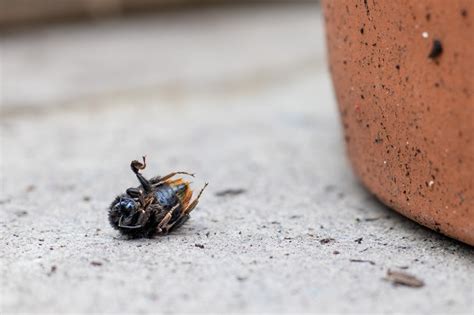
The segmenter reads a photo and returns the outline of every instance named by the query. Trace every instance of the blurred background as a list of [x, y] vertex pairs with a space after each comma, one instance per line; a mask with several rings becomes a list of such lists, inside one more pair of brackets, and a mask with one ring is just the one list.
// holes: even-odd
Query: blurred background
[[26, 0], [14, 1], [1, 0], [0, 5], [0, 26], [2, 34], [2, 110], [7, 113], [30, 109], [41, 110], [71, 102], [77, 102], [80, 98], [130, 92], [139, 89], [154, 91], [164, 88], [168, 91], [177, 89], [188, 90], [218, 89], [235, 84], [289, 80], [289, 76], [322, 65], [323, 45], [317, 1], [255, 1], [139, 0], [30, 1]]
[[1, 0], [0, 5], [1, 10], [0, 21], [1, 25], [6, 26], [32, 24], [44, 22], [65, 21], [73, 19], [83, 19], [98, 18], [110, 16], [122, 16], [126, 14], [140, 13], [154, 11], [163, 11], [167, 9], [176, 9], [193, 8], [212, 5], [238, 5], [258, 3], [265, 3], [267, 4], [287, 2], [317, 2], [317, 0], [242, 0], [238, 1], [224, 0], [78, 0], [74, 1], [70, 0], [40, 0], [36, 1], [26, 0], [19, 0], [15, 1]]

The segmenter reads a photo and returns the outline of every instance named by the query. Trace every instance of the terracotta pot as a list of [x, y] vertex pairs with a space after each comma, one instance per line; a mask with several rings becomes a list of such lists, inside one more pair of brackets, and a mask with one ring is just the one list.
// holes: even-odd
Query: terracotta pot
[[428, 227], [474, 246], [474, 0], [452, 0], [448, 1], [430, 0], [419, 1], [410, 0], [341, 0], [335, 1], [323, 0], [328, 45], [330, 68], [342, 119], [349, 156], [355, 171], [361, 180], [382, 202], [404, 215]]

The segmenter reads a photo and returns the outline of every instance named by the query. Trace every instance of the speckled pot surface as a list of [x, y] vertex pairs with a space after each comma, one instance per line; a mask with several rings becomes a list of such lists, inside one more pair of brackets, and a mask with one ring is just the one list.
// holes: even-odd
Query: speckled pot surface
[[355, 171], [363, 183], [385, 204], [406, 216], [428, 227], [474, 246], [474, 17], [474, 0], [452, 0], [448, 1], [432, 0], [359, 0], [323, 0], [331, 72], [342, 119], [349, 156]]

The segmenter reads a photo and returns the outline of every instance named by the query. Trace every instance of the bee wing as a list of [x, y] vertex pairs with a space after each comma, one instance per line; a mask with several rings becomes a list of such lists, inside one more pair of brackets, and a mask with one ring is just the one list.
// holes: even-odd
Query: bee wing
[[166, 184], [173, 188], [181, 204], [183, 209], [185, 209], [189, 203], [192, 197], [193, 193], [190, 187], [190, 182], [186, 181], [181, 178], [178, 179], [166, 181]]

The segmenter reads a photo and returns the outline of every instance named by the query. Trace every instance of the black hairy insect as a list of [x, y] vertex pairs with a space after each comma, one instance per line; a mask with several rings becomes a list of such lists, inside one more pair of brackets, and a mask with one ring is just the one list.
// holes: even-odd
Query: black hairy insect
[[435, 39], [434, 41], [433, 39], [433, 45], [429, 55], [428, 54], [428, 58], [433, 59], [435, 59], [441, 55], [443, 51], [443, 48], [440, 40]]
[[131, 168], [140, 182], [140, 186], [132, 188], [128, 188], [126, 192], [116, 197], [109, 207], [109, 220], [111, 225], [125, 235], [131, 238], [146, 237], [152, 237], [156, 235], [164, 235], [176, 229], [186, 222], [190, 213], [197, 205], [202, 193], [208, 184], [206, 183], [195, 199], [191, 201], [193, 193], [190, 187], [190, 183], [181, 178], [171, 179], [178, 174], [188, 175], [194, 177], [194, 174], [183, 172], [174, 172], [162, 177], [158, 176], [152, 178], [148, 180], [139, 172], [146, 167], [146, 160], [143, 156], [143, 163], [136, 160], [131, 162]]

